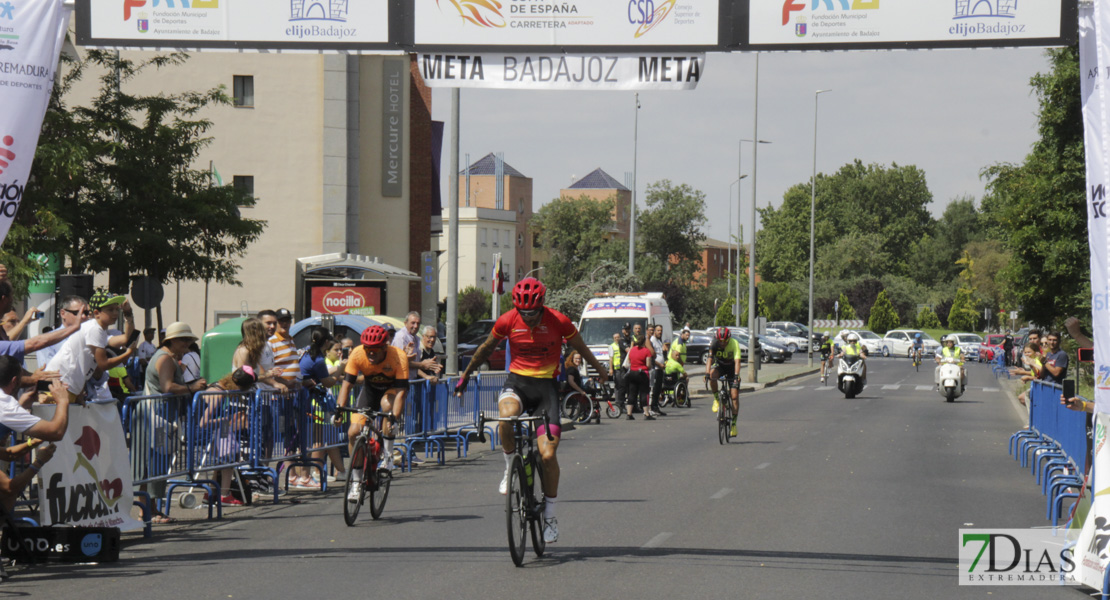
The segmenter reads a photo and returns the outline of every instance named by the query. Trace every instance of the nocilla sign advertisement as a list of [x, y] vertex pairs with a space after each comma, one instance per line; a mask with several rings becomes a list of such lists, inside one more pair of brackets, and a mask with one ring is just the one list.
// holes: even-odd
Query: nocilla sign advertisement
[[1059, 2], [1036, 2], [1012, 0], [951, 0], [943, 2], [912, 2], [885, 0], [750, 0], [749, 42], [752, 46], [767, 45], [788, 45], [887, 44], [925, 42], [964, 44], [978, 40], [1008, 40], [1039, 39], [1059, 37], [1061, 30], [1061, 8]]
[[719, 0], [571, 0], [564, 2], [543, 0], [415, 0], [415, 41], [416, 45], [533, 46], [715, 46], [718, 42]]

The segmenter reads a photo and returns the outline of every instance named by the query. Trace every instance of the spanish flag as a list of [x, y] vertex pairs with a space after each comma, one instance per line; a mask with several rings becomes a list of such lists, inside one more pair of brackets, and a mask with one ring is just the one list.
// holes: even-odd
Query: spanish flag
[[500, 295], [504, 294], [504, 288], [505, 276], [503, 270], [502, 260], [499, 256], [494, 265], [494, 270], [492, 278], [492, 293], [495, 295]]

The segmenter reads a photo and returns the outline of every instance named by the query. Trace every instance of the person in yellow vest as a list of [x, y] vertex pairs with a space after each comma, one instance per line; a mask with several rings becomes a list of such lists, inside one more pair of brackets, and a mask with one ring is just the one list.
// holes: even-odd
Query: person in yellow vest
[[687, 356], [687, 343], [691, 335], [690, 330], [684, 329], [676, 340], [671, 344], [665, 366], [665, 375], [670, 379], [680, 377], [684, 379], [688, 378], [684, 368]]
[[944, 345], [934, 359], [939, 364], [948, 359], [954, 359], [960, 367], [961, 377], [961, 392], [966, 386], [966, 372], [962, 350], [956, 343], [956, 339], [954, 335], [949, 335], [944, 337], [942, 341]]
[[[609, 371], [610, 378], [614, 383], [616, 399], [618, 406], [623, 406], [625, 401], [626, 387], [624, 375], [626, 371], [622, 366], [627, 354], [626, 347], [621, 333], [613, 333], [613, 341], [609, 347], [610, 352]], [[623, 330], [627, 335], [627, 324]]]
[[863, 362], [862, 376], [864, 384], [866, 384], [867, 378], [867, 374], [866, 353], [860, 343], [858, 334], [854, 332], [850, 332], [844, 337], [845, 343], [839, 346], [839, 351], [838, 358], [857, 357]]

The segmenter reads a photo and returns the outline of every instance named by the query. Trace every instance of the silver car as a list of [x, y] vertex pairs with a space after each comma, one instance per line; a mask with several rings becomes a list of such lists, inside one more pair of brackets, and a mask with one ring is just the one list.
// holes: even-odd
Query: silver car
[[923, 341], [923, 354], [929, 355], [933, 354], [940, 348], [940, 344], [925, 332], [912, 329], [889, 330], [882, 340], [882, 356], [900, 356], [909, 357], [915, 335], [921, 334]]

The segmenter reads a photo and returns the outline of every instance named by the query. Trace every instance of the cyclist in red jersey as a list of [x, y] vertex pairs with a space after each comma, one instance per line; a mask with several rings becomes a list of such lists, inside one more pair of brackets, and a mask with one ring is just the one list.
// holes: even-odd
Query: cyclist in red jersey
[[[460, 396], [470, 376], [489, 356], [502, 339], [508, 338], [511, 359], [508, 377], [499, 397], [499, 413], [502, 418], [517, 416], [526, 411], [533, 415], [539, 408], [551, 418], [550, 432], [554, 439], [549, 442], [543, 425], [537, 429], [538, 446], [543, 462], [546, 506], [544, 517], [544, 541], [550, 543], [557, 542], [558, 534], [555, 506], [560, 473], [556, 455], [560, 434], [557, 382], [554, 377], [560, 363], [562, 344], [564, 340], [591, 364], [604, 384], [608, 373], [586, 345], [571, 320], [558, 311], [544, 306], [546, 288], [539, 280], [529, 277], [518, 282], [512, 292], [514, 308], [498, 319], [486, 341], [477, 349], [472, 360], [460, 376], [455, 392]], [[506, 467], [499, 489], [501, 494], [507, 494], [508, 476], [515, 445], [511, 423], [502, 422], [499, 431]]]

